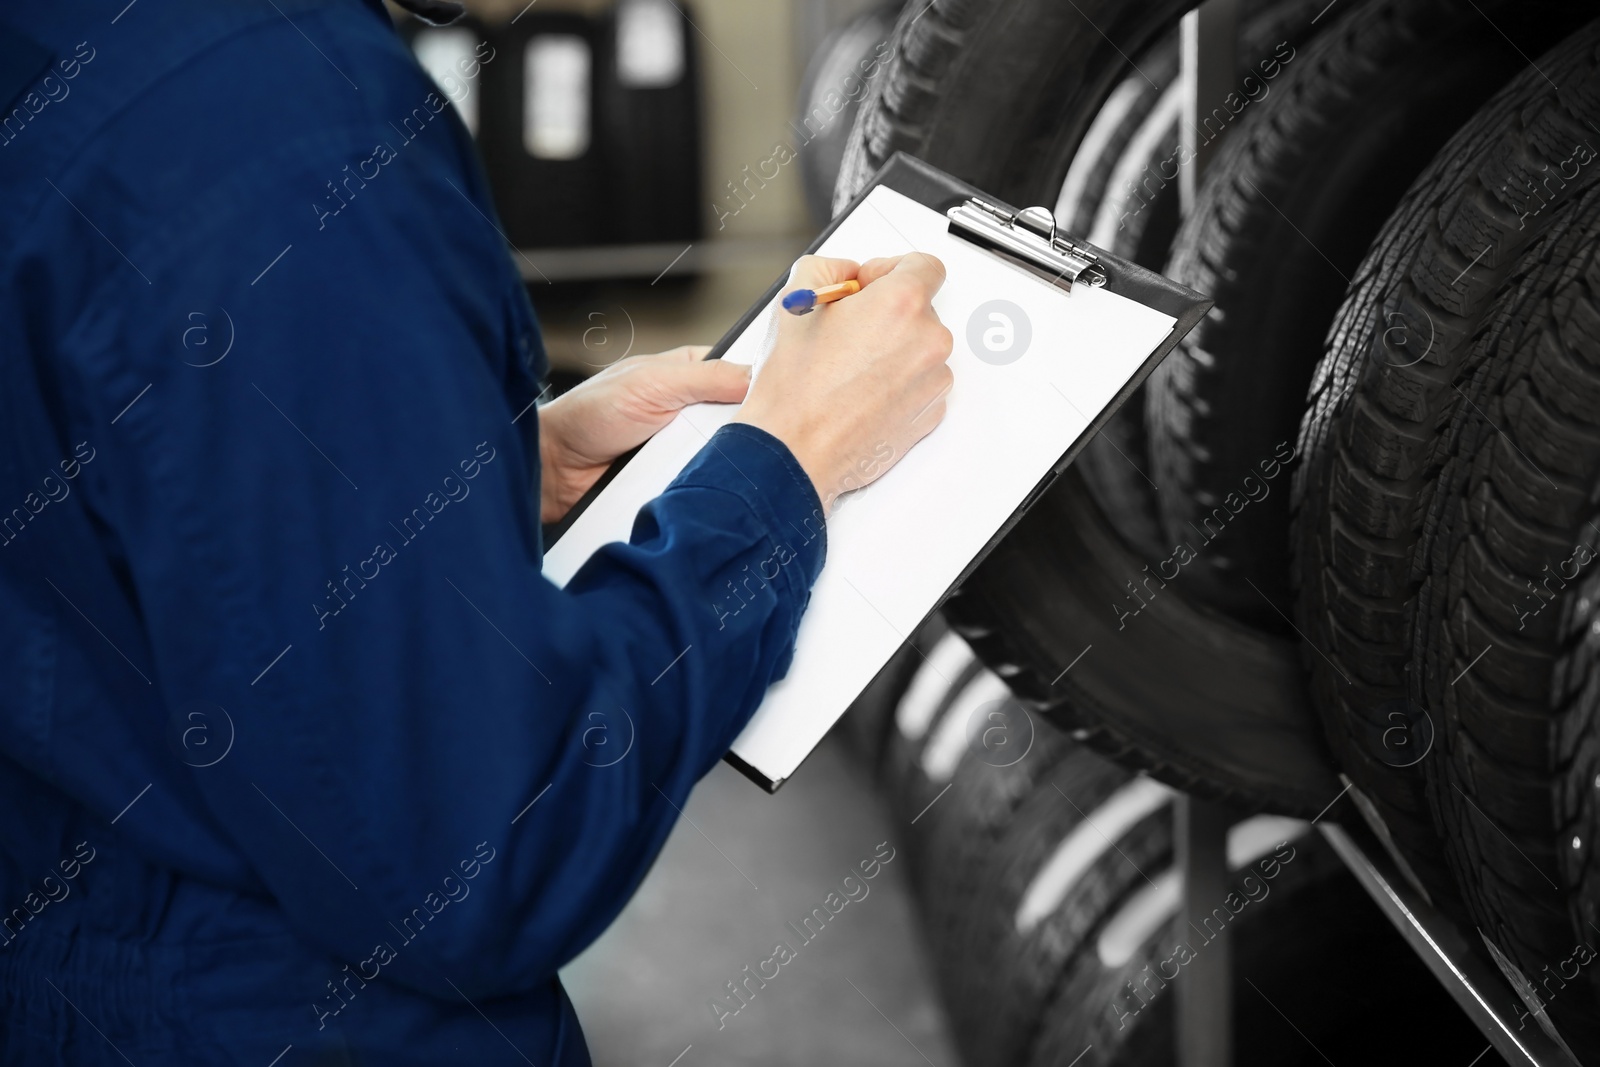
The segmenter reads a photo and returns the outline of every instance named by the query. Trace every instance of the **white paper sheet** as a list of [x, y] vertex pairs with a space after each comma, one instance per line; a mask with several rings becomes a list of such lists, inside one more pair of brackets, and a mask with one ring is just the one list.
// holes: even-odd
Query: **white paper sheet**
[[[937, 255], [947, 266], [947, 280], [933, 305], [956, 339], [950, 363], [955, 379], [943, 423], [875, 484], [839, 499], [827, 527], [828, 555], [799, 632], [790, 673], [773, 687], [733, 747], [733, 754], [774, 783], [787, 779], [1017, 507], [1170, 332], [1175, 318], [1105, 290], [1079, 285], [1069, 294], [948, 233], [944, 216], [882, 185], [825, 242], [818, 254], [862, 261], [917, 250]], [[544, 574], [563, 586], [600, 545], [627, 539], [638, 509], [661, 492], [737, 408], [730, 405], [700, 405], [687, 409], [638, 453], [546, 554]], [[969, 342], [969, 325], [976, 317], [980, 350], [984, 330], [996, 329], [991, 341], [1004, 342], [1004, 322], [987, 318], [986, 303], [1002, 299], [1021, 309], [1032, 340], [1010, 363], [986, 351], [981, 359]], [[775, 302], [731, 345], [724, 359], [757, 365], [766, 354]], [[707, 612], [727, 590], [706, 590]], [[1022, 324], [1013, 322], [1013, 353]], [[710, 648], [686, 653], [717, 655]]]

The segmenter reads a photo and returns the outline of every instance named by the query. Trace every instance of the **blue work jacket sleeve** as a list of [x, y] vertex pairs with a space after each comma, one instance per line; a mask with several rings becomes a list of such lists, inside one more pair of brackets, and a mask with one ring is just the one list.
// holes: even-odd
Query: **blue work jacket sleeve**
[[[630, 543], [607, 546], [561, 591], [541, 577], [534, 397], [539, 341], [462, 128], [448, 113], [396, 127], [382, 114], [416, 115], [427, 87], [420, 74], [395, 89], [364, 83], [359, 98], [327, 77], [344, 102], [308, 131], [294, 112], [251, 111], [259, 140], [249, 158], [220, 158], [191, 191], [159, 190], [166, 215], [108, 229], [124, 257], [64, 343], [72, 389], [86, 400], [98, 455], [84, 470], [88, 502], [151, 640], [148, 650], [126, 649], [174, 710], [193, 704], [225, 708], [236, 732], [224, 759], [182, 769], [221, 836], [237, 846], [256, 892], [279, 905], [298, 934], [360, 970], [446, 997], [507, 995], [545, 983], [612, 920], [650, 866], [695, 781], [717, 761], [789, 660], [799, 619], [824, 555], [817, 494], [782, 443], [751, 426], [726, 428], [638, 519]], [[89, 167], [66, 177], [61, 199], [89, 203], [115, 173]], [[157, 815], [169, 794], [126, 832], [153, 856], [165, 854]], [[109, 257], [89, 223], [52, 201], [63, 231]], [[107, 158], [154, 150], [111, 143]]]

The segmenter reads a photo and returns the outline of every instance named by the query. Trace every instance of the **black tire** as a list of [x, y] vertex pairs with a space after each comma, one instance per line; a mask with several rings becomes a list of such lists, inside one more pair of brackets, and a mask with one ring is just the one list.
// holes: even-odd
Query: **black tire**
[[[1443, 459], [1442, 433], [1459, 406], [1456, 385], [1476, 332], [1520, 257], [1562, 216], [1564, 207], [1600, 181], [1600, 165], [1581, 169], [1537, 213], [1518, 218], [1530, 195], [1512, 179], [1560, 163], [1600, 120], [1596, 27], [1591, 24], [1507, 85], [1451, 140], [1412, 187], [1361, 265], [1329, 336], [1300, 435], [1302, 462], [1295, 481], [1295, 563], [1300, 621], [1308, 641], [1314, 696], [1337, 758], [1356, 788], [1357, 803], [1413, 882], [1446, 912], [1460, 914], [1459, 895], [1428, 805], [1424, 778], [1429, 762], [1397, 757], [1388, 741], [1407, 736], [1406, 699], [1421, 699], [1421, 680], [1411, 668], [1416, 599], [1421, 577], [1414, 560]], [[1499, 21], [1510, 34], [1557, 35], [1566, 24], [1543, 6]]]
[[[1217, 909], [1234, 916], [1218, 931], [1185, 929], [1174, 918], [1156, 926], [1135, 951], [1128, 942], [1127, 931], [1141, 928], [1132, 894], [1101, 913], [1094, 935], [1061, 974], [1030, 1062], [1035, 1067], [1168, 1067], [1175, 1062], [1175, 1002], [1188, 958], [1178, 956], [1178, 944], [1198, 956], [1217, 938], [1227, 938], [1232, 946], [1234, 1062], [1242, 1067], [1324, 1067], [1328, 1062], [1373, 1065], [1504, 1063], [1484, 1051], [1484, 1040], [1322, 840], [1315, 833], [1293, 838], [1250, 863], [1235, 863], [1237, 906], [1224, 899]], [[1403, 1004], [1404, 1022], [1375, 1029], [1360, 1020], [1394, 1017], [1395, 1006]], [[1166, 864], [1153, 863], [1145, 870], [1158, 885], [1172, 876]], [[1141, 881], [1134, 892], [1149, 898], [1161, 892]]]
[[[920, 1], [907, 7], [893, 41], [896, 56], [865, 103], [841, 172], [834, 207], [846, 205], [894, 150], [906, 150], [1017, 203], [1055, 205], [1063, 226], [1119, 255], [1159, 271], [1178, 223], [1177, 185], [1159, 182], [1135, 211], [1115, 210], [1129, 190], [1109, 188], [1114, 176], [1145, 173], [1176, 146], [1178, 117], [1162, 104], [1178, 76], [1177, 17], [1186, 4], [1111, 5], [1101, 1], [1076, 5], [1083, 16], [1047, 0], [938, 0], [930, 5]], [[1106, 515], [1129, 543], [1149, 555], [1161, 547], [1140, 395], [1124, 406], [1085, 450], [1079, 465]], [[932, 112], [945, 113], [950, 127], [980, 126], [1014, 142], [1008, 151], [1035, 136], [1057, 137], [1058, 151], [1041, 155], [1029, 152], [1012, 168], [987, 168], [989, 161], [945, 152], [941, 136], [907, 117]], [[1310, 29], [1311, 14], [1293, 0], [1245, 0], [1240, 35], [1241, 75], [1280, 40], [1295, 40]], [[1111, 66], [1093, 79], [1078, 81], [1083, 72], [1057, 68], [1065, 45]], [[990, 96], [1005, 83], [1007, 105], [980, 106], [962, 96], [975, 79]], [[1097, 228], [1095, 220], [1110, 208], [1114, 226]], [[1047, 93], [1065, 91], [1052, 113]], [[1091, 128], [1096, 134], [1078, 149], [1078, 139]], [[1006, 41], [1001, 26], [1021, 27]]]
[[[871, 7], [828, 34], [809, 61], [798, 90], [796, 124], [810, 135], [798, 157], [807, 209], [813, 223], [820, 228], [831, 219], [833, 194], [847, 142], [865, 92], [866, 73], [878, 49], [888, 40], [903, 0], [894, 0]], [[835, 112], [831, 97], [841, 102]]]
[[1070, 468], [946, 604], [944, 615], [1025, 702], [1082, 742], [1123, 764], [1173, 785], [1248, 809], [1314, 816], [1341, 791], [1307, 699], [1296, 644], [1243, 626], [1188, 602], [1154, 576], [1166, 561], [1145, 561], [1129, 551], [1098, 511], [1075, 471]]
[[[1384, 220], [1448, 136], [1526, 62], [1485, 15], [1458, 0], [1378, 0], [1330, 17], [1323, 32], [1298, 51], [1289, 46], [1245, 86], [1235, 105], [1244, 113], [1211, 162], [1195, 210], [1185, 219], [1165, 273], [1215, 300], [1214, 308], [1150, 378], [1146, 421], [1165, 544], [1202, 536], [1207, 546], [1183, 576], [1187, 591], [1250, 625], [1288, 632], [1281, 609], [1289, 605], [1289, 492], [1270, 493], [1257, 468], [1292, 454], [1308, 385], [1346, 284]], [[1505, 3], [1483, 5], [1493, 18]]]
[[960, 982], [970, 963], [958, 948], [968, 940], [968, 930], [983, 899], [981, 887], [999, 843], [1010, 828], [1020, 806], [1037, 793], [1042, 782], [1052, 778], [1057, 765], [1072, 752], [1083, 752], [1046, 720], [1028, 712], [1021, 703], [1010, 697], [985, 710], [981, 723], [946, 719], [945, 730], [959, 730], [966, 740], [946, 793], [922, 814], [915, 828], [921, 854], [933, 859], [918, 887], [926, 929], [935, 948], [946, 989]]
[[[1108, 845], [1072, 880], [1061, 878], [1061, 859], [1054, 874], [1043, 871], [1074, 833], [1093, 845], [1093, 818], [1142, 867], [1149, 857], [1164, 864], [1171, 855], [1171, 791], [1146, 777], [1133, 775], [1084, 748], [1072, 745], [1018, 808], [1004, 834], [987, 854], [964, 910], [965, 923], [933, 937], [944, 997], [954, 1033], [968, 1067], [1010, 1067], [1023, 1061], [1045, 1019], [1044, 1014], [1055, 979], [1091, 933], [1097, 918], [1142, 880], [1134, 867]], [[1026, 927], [1018, 926], [1018, 908], [1033, 887]], [[1039, 879], [1052, 877], [1054, 886], [1041, 885]], [[1107, 805], [1120, 814], [1107, 819]]]
[[879, 672], [841, 718], [835, 728], [842, 736], [857, 761], [874, 780], [879, 774], [896, 708], [918, 670], [950, 628], [937, 613], [923, 624]]
[[[1069, 166], [1057, 202], [1057, 219], [1070, 233], [1114, 254], [1159, 272], [1165, 266], [1180, 219], [1177, 181], [1160, 176], [1161, 164], [1179, 153], [1181, 96], [1178, 31], [1175, 24], [1145, 53], [1134, 58], [1135, 69], [1122, 80], [1096, 114]], [[1240, 6], [1236, 48], [1238, 58], [1236, 77], [1261, 79], [1257, 69], [1283, 47], [1292, 49], [1312, 33], [1312, 15], [1296, 0], [1246, 0]]]
[[[1521, 986], [1535, 991], [1560, 1033], [1585, 1062], [1600, 1062], [1600, 967], [1586, 966], [1600, 930], [1600, 866], [1595, 853], [1600, 783], [1600, 575], [1593, 566], [1600, 546], [1600, 184], [1593, 184], [1578, 198], [1553, 207], [1543, 235], [1517, 258], [1464, 353], [1459, 387], [1465, 399], [1448, 430], [1445, 458], [1417, 557], [1425, 573], [1414, 630], [1424, 706], [1436, 712], [1439, 752], [1428, 768], [1429, 795], [1445, 833], [1447, 857], [1480, 931], [1519, 972]], [[1581, 132], [1593, 167], [1593, 132]]]
[[[1164, 99], [1179, 77], [1179, 54], [1176, 28], [1166, 31], [1137, 61], [1138, 70], [1126, 73], [1099, 109], [1074, 154], [1054, 203], [1057, 223], [1075, 236], [1088, 239], [1109, 199], [1117, 195], [1112, 181], [1119, 170], [1137, 166], [1135, 159], [1145, 154], [1139, 149], [1130, 150], [1136, 141], [1160, 135], [1168, 123], [1163, 110]], [[1139, 247], [1139, 237], [1152, 216], [1137, 212], [1126, 219], [1127, 225], [1109, 229], [1099, 247], [1131, 259]], [[1154, 114], [1159, 128], [1147, 127]], [[1157, 270], [1161, 262], [1141, 264]]]
[[[902, 12], [893, 37], [893, 58], [867, 95], [841, 167], [835, 210], [847, 203], [897, 150], [912, 154], [1015, 205], [1054, 204], [1077, 147], [1099, 108], [1128, 72], [1129, 56], [1142, 56], [1175, 26], [1194, 0], [1150, 0], [1137, 4], [1106, 0], [917, 0]], [[1291, 33], [1308, 30], [1312, 17], [1305, 5], [1246, 0], [1246, 17], [1271, 5]]]
[[[1171, 592], [1156, 609], [1171, 625], [1146, 626], [1137, 638], [1115, 641], [1117, 656], [1056, 688], [1051, 684], [1076, 657], [1114, 615], [1122, 581], [1139, 579], [1161, 556], [1136, 557], [1105, 531], [1104, 511], [1083, 508], [1082, 476], [1070, 475], [1051, 489], [1007, 542], [1027, 552], [1001, 550], [948, 606], [986, 659], [1038, 709], [1053, 708], [1067, 728], [1081, 730], [1088, 743], [1174, 784], [1252, 807], [1313, 814], [1339, 791], [1304, 700], [1297, 653], [1291, 643], [1262, 637], [1182, 605]], [[841, 174], [838, 195], [847, 200], [893, 150], [907, 150], [1013, 203], [1053, 203], [1073, 152], [1095, 109], [1127, 71], [1125, 55], [1140, 55], [1174, 27], [1185, 1], [1136, 5], [1094, 0], [1064, 6], [1052, 0], [933, 0], [908, 6], [893, 37], [894, 56], [863, 106]], [[1100, 482], [1106, 504], [1123, 519], [1147, 504], [1120, 456], [1110, 464], [1121, 472]], [[1074, 556], [1087, 536], [1121, 576], [1110, 583], [1087, 574], [1095, 556]], [[1308, 20], [1314, 15], [1303, 4], [1260, 4], [1279, 18]], [[1150, 664], [1182, 664], [1148, 687]], [[1117, 672], [1140, 677], [1141, 685], [1127, 688]], [[1106, 485], [1120, 485], [1128, 492], [1104, 492]]]
[[[920, 665], [896, 705], [881, 764], [881, 786], [896, 816], [909, 822], [917, 818], [943, 786], [935, 787], [922, 765], [925, 748], [938, 733], [941, 723], [976, 684], [984, 699], [1004, 694], [965, 641], [952, 634], [940, 642]], [[918, 850], [913, 840], [913, 859]]]
[[1053, 203], [1076, 147], [1098, 108], [1127, 72], [1127, 55], [1139, 55], [1175, 24], [1192, 0], [1159, 0], [1133, 5], [1114, 0], [1082, 0], [1065, 6], [1052, 0], [921, 0], [902, 11], [893, 39], [894, 55], [869, 92], [846, 151], [834, 207], [842, 206], [897, 151], [906, 151], [1011, 203], [1020, 205]]
[[[1171, 30], [1138, 60], [1139, 70], [1124, 77], [1095, 116], [1065, 176], [1054, 208], [1059, 224], [1076, 236], [1096, 242], [1104, 249], [1157, 271], [1162, 267], [1178, 218], [1176, 190], [1161, 190], [1147, 210], [1130, 213], [1120, 225], [1097, 232], [1096, 223], [1118, 193], [1110, 186], [1115, 175], [1140, 166], [1151, 138], [1162, 137], [1169, 122], [1165, 100], [1179, 73], [1177, 32]], [[1097, 503], [1123, 539], [1142, 552], [1153, 552], [1161, 544], [1147, 444], [1144, 428], [1142, 390], [1117, 410], [1099, 434], [1089, 442], [1076, 463]]]

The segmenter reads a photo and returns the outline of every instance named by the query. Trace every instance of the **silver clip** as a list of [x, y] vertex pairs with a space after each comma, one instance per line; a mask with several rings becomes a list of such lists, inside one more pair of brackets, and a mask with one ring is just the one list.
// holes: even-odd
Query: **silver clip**
[[1096, 253], [1069, 240], [1058, 232], [1052, 211], [1042, 207], [1030, 207], [1014, 213], [974, 197], [948, 210], [949, 230], [959, 236], [1018, 261], [1024, 266], [1045, 274], [1051, 282], [1069, 290], [1078, 282], [1094, 287], [1105, 286], [1107, 277]]

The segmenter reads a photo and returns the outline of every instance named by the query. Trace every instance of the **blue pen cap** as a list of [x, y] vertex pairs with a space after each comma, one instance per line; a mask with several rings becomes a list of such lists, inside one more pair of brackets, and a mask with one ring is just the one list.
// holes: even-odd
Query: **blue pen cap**
[[816, 306], [816, 292], [811, 289], [800, 289], [784, 295], [782, 305], [785, 310], [795, 314], [802, 314], [811, 310]]

